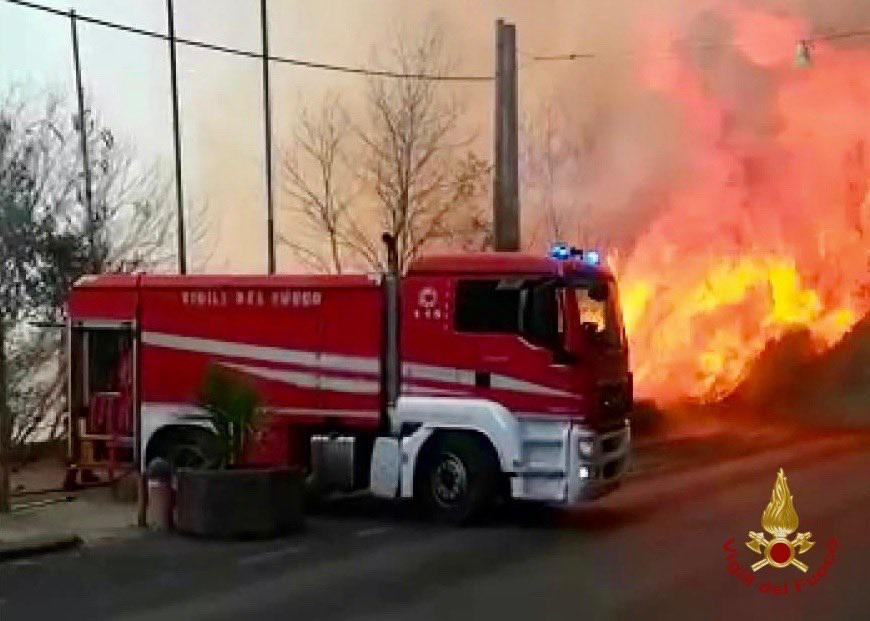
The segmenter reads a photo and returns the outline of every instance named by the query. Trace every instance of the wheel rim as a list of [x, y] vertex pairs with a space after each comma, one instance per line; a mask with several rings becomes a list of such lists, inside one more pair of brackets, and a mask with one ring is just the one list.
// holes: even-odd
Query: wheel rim
[[444, 453], [440, 461], [433, 471], [431, 479], [433, 499], [441, 506], [447, 508], [456, 506], [467, 493], [468, 481], [467, 471], [461, 459], [451, 453]]
[[194, 445], [181, 445], [176, 447], [171, 456], [171, 463], [174, 468], [187, 468], [200, 469], [205, 467], [208, 461], [200, 446]]

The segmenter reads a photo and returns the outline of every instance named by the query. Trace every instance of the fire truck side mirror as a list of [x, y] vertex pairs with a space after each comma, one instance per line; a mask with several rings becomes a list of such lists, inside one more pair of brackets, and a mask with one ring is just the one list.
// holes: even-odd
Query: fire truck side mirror
[[603, 302], [607, 300], [609, 295], [609, 290], [606, 283], [602, 282], [595, 282], [589, 290], [589, 298], [597, 302]]

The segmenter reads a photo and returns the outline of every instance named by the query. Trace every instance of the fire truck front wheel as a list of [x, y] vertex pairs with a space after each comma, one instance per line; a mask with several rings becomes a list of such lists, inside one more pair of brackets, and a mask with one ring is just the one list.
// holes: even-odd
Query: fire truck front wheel
[[500, 469], [496, 455], [487, 441], [473, 433], [443, 433], [434, 437], [421, 456], [415, 479], [415, 496], [426, 513], [441, 521], [456, 524], [467, 524], [483, 516], [495, 503], [499, 489]]

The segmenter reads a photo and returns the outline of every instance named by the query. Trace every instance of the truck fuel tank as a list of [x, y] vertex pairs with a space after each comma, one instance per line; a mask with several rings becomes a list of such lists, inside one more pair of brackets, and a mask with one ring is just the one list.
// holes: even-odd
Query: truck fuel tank
[[322, 491], [339, 491], [348, 492], [367, 486], [368, 456], [363, 454], [365, 450], [357, 437], [344, 435], [320, 434], [311, 437], [311, 457], [312, 473], [316, 484]]

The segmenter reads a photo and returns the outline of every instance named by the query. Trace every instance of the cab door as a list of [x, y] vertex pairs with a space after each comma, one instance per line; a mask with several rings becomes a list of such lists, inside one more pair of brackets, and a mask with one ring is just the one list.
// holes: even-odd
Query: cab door
[[558, 289], [544, 278], [512, 277], [460, 279], [456, 282], [456, 311], [454, 327], [457, 336], [474, 354], [475, 393], [497, 401], [516, 412], [532, 414], [573, 413], [578, 409], [571, 388], [573, 373], [568, 359], [562, 356]]

